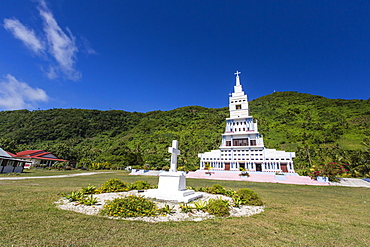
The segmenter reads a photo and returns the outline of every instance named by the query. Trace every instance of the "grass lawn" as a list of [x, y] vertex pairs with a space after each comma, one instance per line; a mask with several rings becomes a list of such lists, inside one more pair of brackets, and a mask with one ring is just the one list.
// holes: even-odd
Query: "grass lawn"
[[104, 173], [88, 176], [49, 179], [9, 180], [0, 181], [0, 246], [162, 246], [369, 246], [370, 226], [370, 188], [328, 187], [245, 182], [187, 179], [188, 186], [208, 186], [217, 183], [229, 188], [237, 189], [242, 188], [251, 188], [260, 195], [266, 205], [265, 212], [251, 217], [233, 218], [226, 218], [196, 222], [175, 222], [153, 223], [112, 220], [101, 217], [85, 215], [73, 212], [56, 209], [54, 202], [61, 197], [61, 193], [79, 189], [90, 184], [98, 186], [110, 178], [118, 178], [128, 182], [133, 182], [139, 180], [145, 180], [153, 184], [157, 183], [158, 177], [138, 176], [129, 176], [125, 173], [120, 171], [112, 173]]

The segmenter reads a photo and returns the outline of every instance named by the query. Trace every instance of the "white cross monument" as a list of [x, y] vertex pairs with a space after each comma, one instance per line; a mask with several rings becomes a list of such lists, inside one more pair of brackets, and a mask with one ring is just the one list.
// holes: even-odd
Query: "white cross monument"
[[178, 142], [177, 140], [173, 140], [172, 143], [172, 147], [170, 147], [168, 148], [168, 152], [172, 154], [171, 157], [170, 170], [168, 171], [173, 172], [177, 172], [177, 155], [180, 155], [180, 150], [178, 148]]
[[188, 202], [196, 199], [202, 197], [201, 193], [196, 193], [192, 190], [186, 190], [186, 173], [177, 171], [177, 156], [180, 155], [180, 151], [178, 148], [178, 141], [173, 139], [172, 143], [172, 147], [168, 147], [168, 152], [172, 154], [171, 157], [171, 164], [169, 172], [161, 172], [159, 176], [158, 189], [151, 189], [146, 191], [143, 195], [147, 197], [154, 198], [162, 200], [167, 200], [172, 201], [183, 202], [187, 203]]

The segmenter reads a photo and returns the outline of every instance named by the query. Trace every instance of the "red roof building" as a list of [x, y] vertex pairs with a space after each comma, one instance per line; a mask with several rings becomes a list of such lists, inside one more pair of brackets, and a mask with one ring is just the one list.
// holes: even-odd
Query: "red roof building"
[[14, 154], [4, 151], [1, 147], [0, 149], [0, 173], [19, 173], [23, 171], [26, 161], [20, 159], [14, 158]]
[[68, 160], [60, 159], [51, 153], [43, 150], [25, 150], [27, 151], [23, 151], [16, 153], [15, 157], [21, 159], [30, 161], [32, 164], [32, 166], [43, 166], [50, 167], [55, 164], [54, 163], [58, 161], [61, 162], [69, 162]]

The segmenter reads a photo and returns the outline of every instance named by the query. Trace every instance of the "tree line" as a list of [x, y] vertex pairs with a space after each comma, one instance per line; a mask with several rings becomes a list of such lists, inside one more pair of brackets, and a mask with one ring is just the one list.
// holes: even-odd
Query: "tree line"
[[[219, 148], [221, 136], [225, 128], [225, 118], [229, 116], [228, 108], [206, 108], [198, 106], [188, 106], [169, 111], [156, 111], [144, 113], [128, 112], [118, 110], [108, 111], [77, 109], [55, 109], [36, 111], [21, 110], [0, 112], [0, 130], [2, 134], [0, 146], [9, 152], [17, 152], [29, 149], [42, 149], [53, 153], [60, 158], [70, 160], [80, 166], [90, 166], [94, 163], [108, 162], [113, 169], [129, 166], [148, 169], [163, 169], [169, 166], [167, 149], [173, 139], [179, 140], [179, 147], [183, 153], [179, 156], [179, 168], [185, 170], [196, 170], [199, 165], [197, 154]], [[370, 126], [370, 100], [353, 100], [329, 99], [319, 96], [294, 92], [276, 92], [250, 102], [250, 113], [258, 120], [260, 133], [264, 135], [265, 147], [296, 152], [295, 167], [300, 174], [307, 175], [312, 167], [328, 162], [344, 162], [349, 164], [351, 176], [370, 176], [369, 154]]]

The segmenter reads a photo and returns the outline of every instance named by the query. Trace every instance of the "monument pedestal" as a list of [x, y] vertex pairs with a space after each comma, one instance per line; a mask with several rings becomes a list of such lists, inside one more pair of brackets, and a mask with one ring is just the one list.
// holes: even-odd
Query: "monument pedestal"
[[186, 190], [186, 175], [181, 172], [169, 172], [162, 172], [159, 178], [158, 189], [150, 189], [143, 193], [144, 197], [155, 198], [161, 200], [167, 200], [187, 203], [203, 196], [199, 193], [196, 193], [192, 190]]

